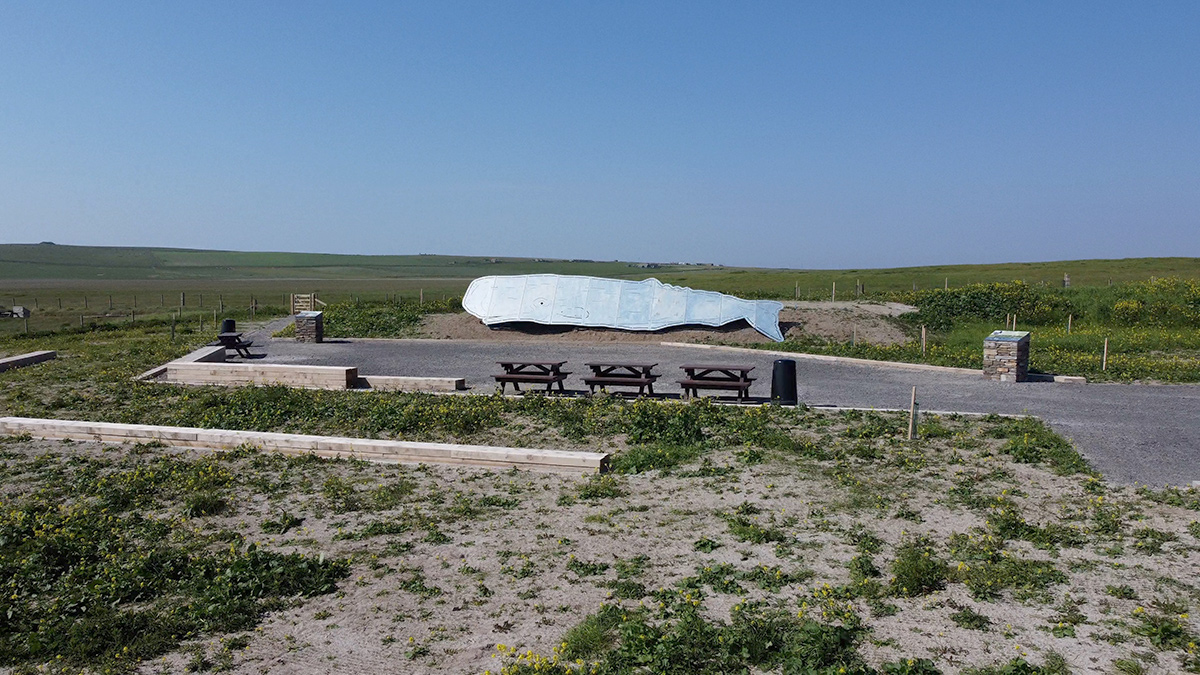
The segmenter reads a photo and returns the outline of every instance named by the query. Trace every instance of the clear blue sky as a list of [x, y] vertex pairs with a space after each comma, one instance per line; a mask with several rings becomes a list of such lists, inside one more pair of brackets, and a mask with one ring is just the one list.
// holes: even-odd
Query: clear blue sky
[[676, 261], [815, 268], [1200, 254], [1200, 2], [524, 2], [28, 2], [0, 0], [0, 241], [370, 253], [437, 253]]

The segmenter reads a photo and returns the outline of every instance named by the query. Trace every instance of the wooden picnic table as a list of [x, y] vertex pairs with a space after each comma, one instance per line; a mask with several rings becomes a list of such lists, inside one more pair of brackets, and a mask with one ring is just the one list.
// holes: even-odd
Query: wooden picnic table
[[627, 363], [585, 363], [592, 371], [592, 376], [582, 378], [593, 394], [598, 386], [603, 393], [608, 386], [637, 386], [639, 395], [646, 393], [654, 396], [653, 383], [661, 376], [651, 371], [659, 364]]
[[570, 372], [560, 370], [567, 361], [522, 361], [512, 360], [496, 362], [503, 368], [504, 373], [493, 376], [501, 386], [501, 393], [505, 392], [505, 387], [509, 382], [513, 385], [515, 391], [521, 392], [520, 383], [535, 384], [545, 384], [547, 393], [552, 391], [552, 387], [557, 383], [559, 392], [564, 392], [563, 382]]
[[233, 349], [240, 355], [246, 358], [250, 357], [249, 347], [253, 345], [253, 341], [242, 341], [242, 333], [238, 332], [220, 332], [217, 337], [217, 341], [209, 344], [212, 346], [222, 346], [228, 349]]
[[678, 381], [686, 397], [699, 395], [699, 389], [736, 391], [738, 399], [747, 401], [750, 387], [754, 379], [749, 376], [750, 371], [754, 370], [754, 366], [741, 364], [684, 364], [679, 367], [686, 372], [685, 379]]

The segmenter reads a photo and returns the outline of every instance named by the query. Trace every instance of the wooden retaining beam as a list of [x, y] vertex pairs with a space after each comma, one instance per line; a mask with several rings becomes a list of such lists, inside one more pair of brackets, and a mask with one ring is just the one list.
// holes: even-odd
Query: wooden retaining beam
[[45, 439], [63, 439], [117, 443], [159, 441], [172, 446], [228, 450], [247, 444], [272, 452], [290, 455], [314, 455], [327, 458], [350, 458], [383, 463], [436, 463], [569, 472], [606, 472], [609, 467], [609, 454], [602, 453], [400, 441], [246, 431], [11, 417], [0, 417], [0, 435], [27, 435]]
[[215, 363], [226, 362], [226, 352], [224, 346], [205, 346], [173, 361], [150, 369], [134, 377], [134, 381], [144, 381], [158, 378], [165, 373], [170, 363], [192, 363], [196, 362]]
[[182, 384], [239, 386], [250, 385], [271, 385], [276, 384], [315, 389], [346, 389], [354, 387], [359, 378], [355, 367], [240, 363], [189, 363], [173, 362], [167, 364], [165, 381]]
[[464, 390], [466, 389], [465, 378], [408, 377], [398, 376], [360, 376], [354, 388], [384, 391], [434, 392]]
[[9, 357], [0, 358], [0, 372], [8, 370], [32, 365], [57, 358], [56, 351], [48, 350], [37, 351]]

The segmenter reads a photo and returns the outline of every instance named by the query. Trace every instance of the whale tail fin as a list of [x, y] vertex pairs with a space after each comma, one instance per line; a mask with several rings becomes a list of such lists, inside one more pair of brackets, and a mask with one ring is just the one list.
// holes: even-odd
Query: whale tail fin
[[751, 316], [746, 317], [751, 326], [759, 332], [777, 342], [784, 342], [784, 337], [779, 327], [779, 314], [783, 307], [782, 303], [777, 301], [763, 300], [754, 302], [754, 309]]

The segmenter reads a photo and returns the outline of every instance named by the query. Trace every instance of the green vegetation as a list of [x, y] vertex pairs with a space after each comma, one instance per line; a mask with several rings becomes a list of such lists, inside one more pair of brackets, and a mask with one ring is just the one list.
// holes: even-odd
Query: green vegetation
[[0, 608], [0, 664], [7, 666], [46, 662], [119, 671], [174, 649], [184, 641], [208, 634], [251, 630], [265, 612], [289, 606], [296, 597], [330, 593], [348, 572], [347, 562], [265, 550], [233, 530], [202, 530], [197, 520], [229, 508], [238, 479], [220, 459], [190, 461], [150, 455], [119, 464], [81, 457], [53, 471], [50, 464], [30, 478], [37, 487], [5, 501], [0, 512], [0, 577], [4, 578]]
[[[980, 369], [982, 339], [1015, 315], [1019, 329], [1032, 332], [1030, 367], [1032, 372], [1079, 375], [1100, 381], [1156, 380], [1166, 382], [1200, 382], [1200, 282], [1192, 278], [1170, 277], [1124, 283], [1110, 287], [1074, 287], [1067, 289], [1014, 282], [970, 285], [956, 288], [888, 293], [872, 297], [895, 300], [916, 306], [918, 311], [902, 317], [911, 335], [918, 335], [922, 324], [931, 330], [925, 354], [917, 337], [896, 345], [852, 344], [813, 340], [768, 346], [774, 349]], [[1108, 343], [1108, 359], [1103, 358], [1105, 339]]]

